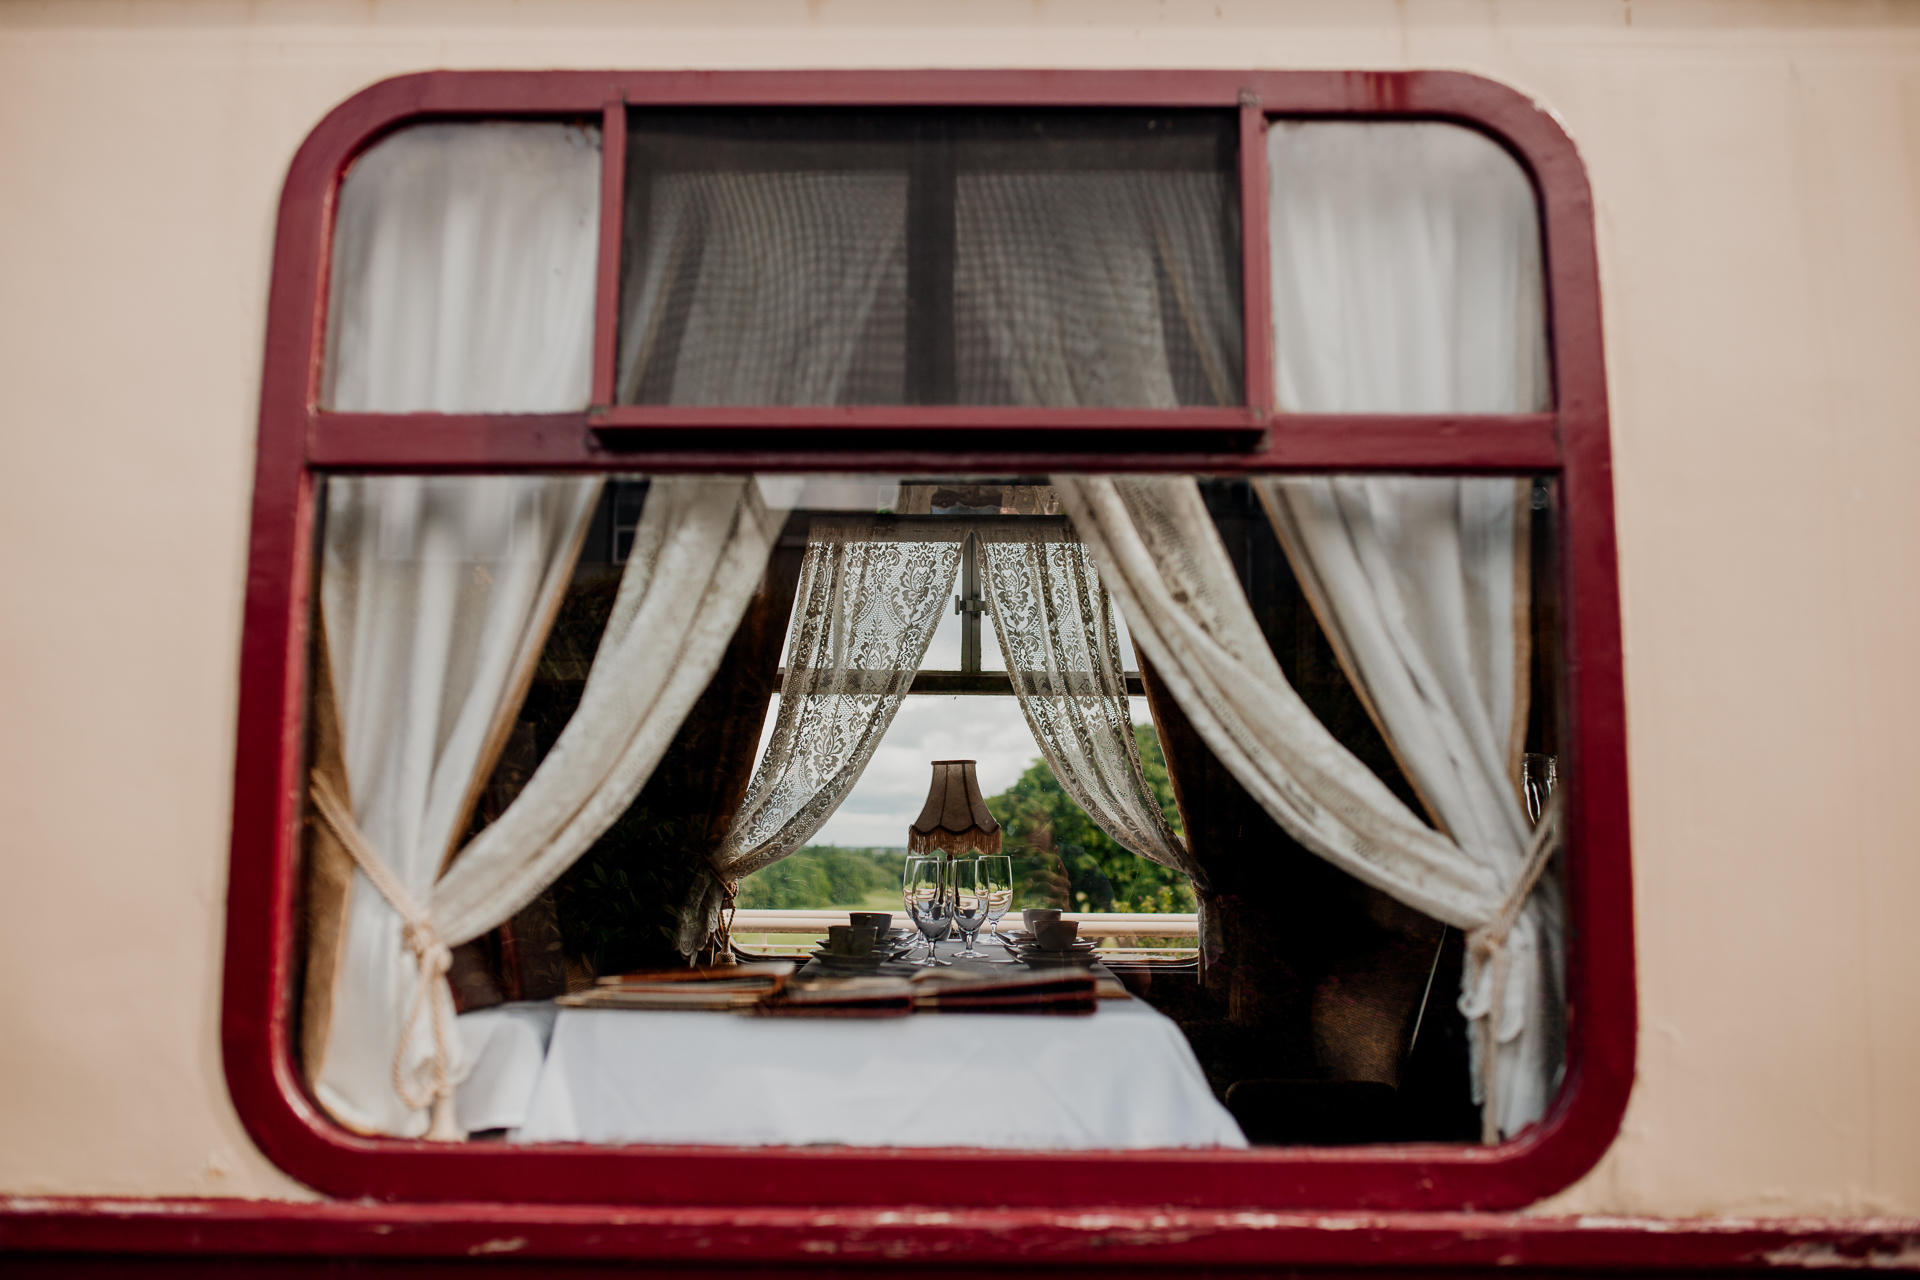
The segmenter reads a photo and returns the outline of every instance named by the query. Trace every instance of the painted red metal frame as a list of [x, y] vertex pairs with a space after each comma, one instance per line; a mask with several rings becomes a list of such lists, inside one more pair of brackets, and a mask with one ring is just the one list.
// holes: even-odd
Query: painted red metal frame
[[[603, 1206], [525, 1206], [475, 1202], [414, 1205], [187, 1200], [179, 1201], [41, 1200], [19, 1209], [0, 1201], [0, 1252], [64, 1255], [118, 1253], [150, 1267], [152, 1258], [226, 1254], [220, 1274], [287, 1273], [295, 1259], [331, 1277], [333, 1257], [351, 1256], [355, 1275], [382, 1274], [441, 1257], [497, 1262], [517, 1278], [547, 1273], [576, 1276], [593, 1263], [687, 1269], [709, 1277], [725, 1269], [828, 1266], [924, 1275], [928, 1269], [1098, 1267], [1103, 1278], [1166, 1270], [1269, 1269], [1283, 1258], [1291, 1275], [1435, 1269], [1500, 1271], [1505, 1276], [1633, 1271], [1698, 1274], [1754, 1273], [1789, 1266], [1866, 1269], [1912, 1268], [1920, 1254], [1920, 1220], [1563, 1218], [1457, 1213], [1382, 1214], [1203, 1211], [1103, 1207], [1061, 1212], [993, 1208], [966, 1215], [927, 1206], [875, 1209], [670, 1207], [609, 1211]], [[9, 1275], [33, 1274], [32, 1259], [10, 1258]]]
[[[1591, 199], [1576, 149], [1547, 113], [1506, 87], [1458, 73], [905, 72], [431, 73], [382, 82], [343, 104], [316, 128], [295, 157], [282, 199], [270, 302], [242, 661], [222, 1035], [229, 1089], [249, 1132], [271, 1159], [298, 1179], [335, 1196], [430, 1202], [522, 1205], [522, 1217], [552, 1224], [638, 1221], [625, 1206], [725, 1206], [778, 1216], [777, 1206], [929, 1204], [992, 1233], [990, 1205], [1057, 1215], [1100, 1204], [1116, 1212], [1324, 1209], [1411, 1212], [1503, 1209], [1527, 1204], [1579, 1178], [1612, 1142], [1633, 1078], [1636, 1030], [1624, 719], [1607, 416]], [[1499, 1148], [1457, 1146], [1051, 1154], [980, 1151], [456, 1147], [354, 1136], [330, 1122], [305, 1094], [292, 1055], [288, 1023], [315, 474], [328, 470], [700, 469], [914, 470], [1028, 472], [1050, 468], [1235, 472], [1294, 469], [1550, 472], [1561, 477], [1567, 590], [1571, 881], [1570, 1060], [1566, 1082], [1545, 1120]], [[420, 119], [600, 116], [617, 143], [624, 104], [1083, 105], [1240, 108], [1249, 350], [1246, 409], [1149, 411], [892, 408], [796, 410], [612, 407], [619, 192], [605, 192], [592, 412], [531, 417], [330, 415], [316, 408], [330, 220], [339, 179], [356, 154], [392, 128]], [[1556, 403], [1550, 414], [1437, 418], [1274, 416], [1266, 333], [1264, 121], [1273, 116], [1445, 118], [1485, 131], [1520, 159], [1539, 190], [1549, 274]], [[603, 172], [617, 185], [625, 166], [610, 153]], [[604, 1208], [527, 1209], [528, 1201]], [[1353, 1261], [1371, 1256], [1355, 1231]]]

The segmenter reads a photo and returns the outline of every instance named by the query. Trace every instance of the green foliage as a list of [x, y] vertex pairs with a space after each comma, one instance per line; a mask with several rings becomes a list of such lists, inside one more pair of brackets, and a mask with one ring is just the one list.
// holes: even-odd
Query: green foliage
[[[1186, 876], [1127, 851], [1097, 826], [1063, 790], [1044, 759], [1037, 759], [1010, 789], [987, 800], [989, 809], [1003, 826], [1006, 852], [1015, 857], [1016, 879], [1022, 884], [1017, 906], [1055, 905], [1073, 911], [1184, 912], [1195, 910], [1192, 886]], [[1182, 829], [1163, 755], [1152, 725], [1135, 726], [1144, 776], [1170, 826], [1177, 832]]]
[[852, 849], [835, 846], [806, 846], [781, 861], [741, 880], [735, 906], [746, 909], [795, 909], [866, 906], [875, 895], [885, 895], [896, 910], [905, 853], [903, 849]]
[[[1185, 876], [1128, 852], [1100, 830], [1060, 787], [1044, 759], [1037, 759], [1011, 788], [986, 802], [1004, 829], [1004, 851], [1014, 859], [1015, 908], [1052, 905], [1075, 911], [1184, 912], [1195, 910], [1192, 886]], [[905, 849], [852, 849], [833, 846], [809, 846], [742, 880], [735, 905], [747, 909], [811, 909], [846, 906], [896, 910]], [[1179, 832], [1180, 822], [1161, 749], [1151, 724], [1135, 726], [1145, 777], [1170, 825]]]

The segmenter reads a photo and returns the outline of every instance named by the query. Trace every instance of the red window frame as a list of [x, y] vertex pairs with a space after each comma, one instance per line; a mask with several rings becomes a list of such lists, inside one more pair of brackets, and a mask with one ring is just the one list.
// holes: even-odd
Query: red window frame
[[[381, 82], [340, 105], [311, 133], [294, 159], [281, 200], [269, 310], [243, 641], [222, 1025], [225, 1070], [237, 1110], [260, 1149], [292, 1176], [331, 1195], [392, 1200], [737, 1206], [910, 1203], [984, 1207], [1148, 1206], [1430, 1210], [1516, 1208], [1566, 1186], [1590, 1168], [1613, 1140], [1633, 1079], [1636, 1021], [1623, 698], [1607, 410], [1590, 189], [1573, 144], [1547, 112], [1506, 86], [1459, 72], [433, 72]], [[1569, 880], [1569, 1062], [1564, 1084], [1543, 1121], [1501, 1146], [1418, 1145], [1207, 1152], [1030, 1153], [967, 1151], [452, 1146], [354, 1135], [330, 1121], [302, 1087], [290, 1037], [293, 912], [299, 867], [306, 667], [316, 477], [328, 471], [694, 470], [1174, 470], [1216, 473], [1294, 470], [1538, 473], [1558, 476], [1565, 594]], [[1090, 106], [1236, 109], [1240, 112], [1246, 357], [1245, 407], [1140, 410], [991, 407], [702, 408], [612, 405], [626, 108], [645, 105]], [[1485, 132], [1517, 158], [1536, 186], [1546, 253], [1555, 397], [1551, 412], [1513, 415], [1312, 415], [1275, 413], [1267, 296], [1265, 124], [1271, 117], [1447, 120]], [[354, 157], [394, 128], [430, 119], [598, 118], [605, 154], [592, 409], [549, 415], [339, 414], [318, 408], [330, 229], [339, 180]]]

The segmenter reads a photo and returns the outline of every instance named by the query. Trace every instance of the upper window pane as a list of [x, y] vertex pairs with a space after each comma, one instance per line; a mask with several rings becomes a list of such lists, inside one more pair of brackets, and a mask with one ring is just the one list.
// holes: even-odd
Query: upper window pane
[[341, 186], [334, 239], [326, 378], [321, 402], [330, 409], [351, 412], [527, 413], [584, 410], [589, 400], [599, 196], [599, 131], [560, 124], [491, 122], [416, 126], [391, 135], [357, 159]]
[[840, 110], [778, 113], [635, 111], [631, 122], [618, 398], [625, 404], [935, 404], [1168, 407], [1241, 403], [1242, 351], [1235, 121], [1231, 113], [945, 111], [872, 113]]
[[1533, 187], [1515, 160], [1488, 137], [1451, 123], [1274, 122], [1268, 135], [1272, 301], [1279, 408], [1290, 412], [1512, 413], [1544, 410], [1551, 400], [1540, 238]]

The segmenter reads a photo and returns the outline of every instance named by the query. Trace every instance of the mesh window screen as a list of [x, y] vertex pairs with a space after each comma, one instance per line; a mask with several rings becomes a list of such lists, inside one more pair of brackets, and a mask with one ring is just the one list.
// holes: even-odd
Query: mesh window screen
[[1232, 113], [928, 111], [644, 112], [631, 116], [619, 387], [623, 404], [935, 404], [1168, 407], [1241, 403], [1242, 365], [1236, 126]]

